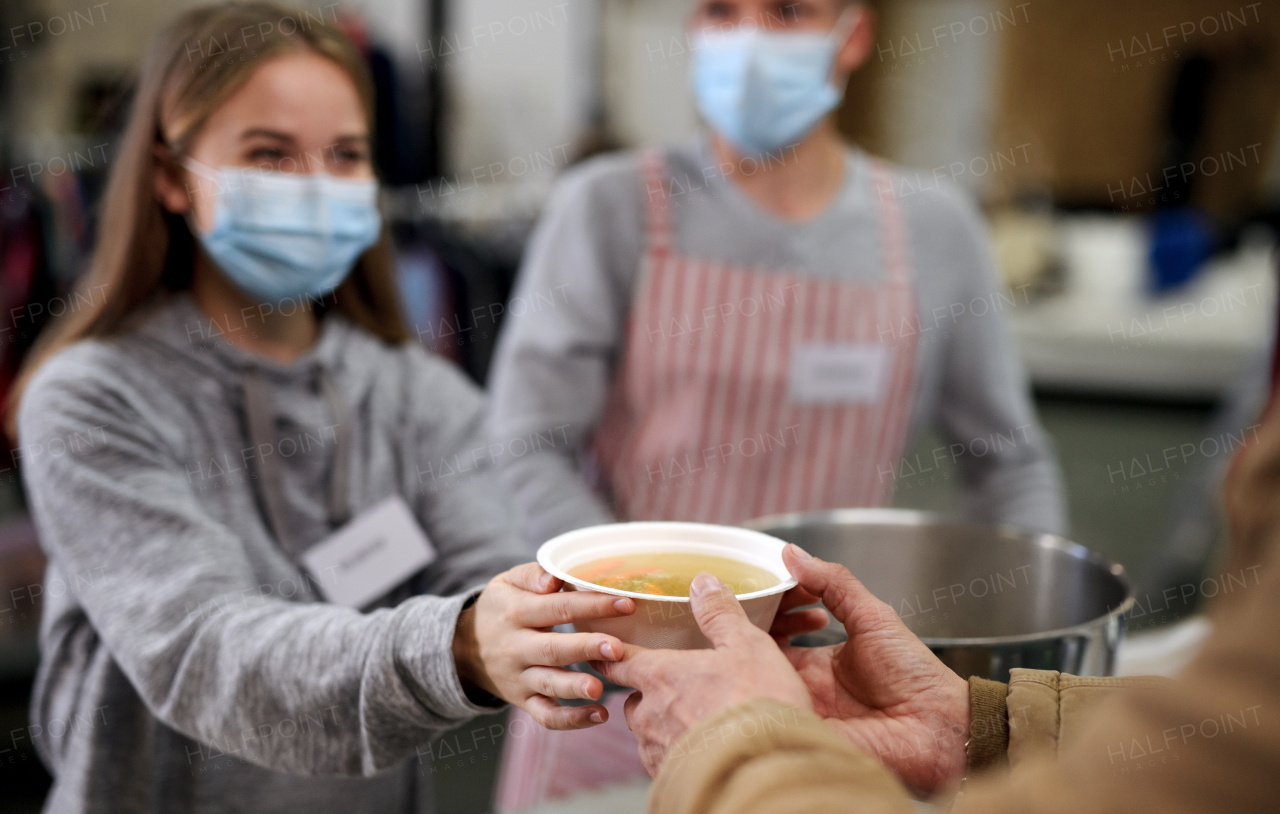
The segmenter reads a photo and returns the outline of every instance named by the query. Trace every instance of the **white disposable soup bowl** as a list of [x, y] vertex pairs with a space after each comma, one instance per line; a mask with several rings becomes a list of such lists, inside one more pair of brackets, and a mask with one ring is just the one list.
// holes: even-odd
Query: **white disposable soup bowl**
[[785, 543], [777, 538], [748, 529], [697, 523], [671, 522], [627, 522], [589, 527], [562, 534], [544, 543], [538, 550], [537, 561], [546, 571], [566, 582], [565, 590], [584, 590], [634, 598], [638, 607], [632, 616], [592, 620], [574, 625], [577, 630], [606, 633], [628, 643], [649, 648], [680, 649], [710, 648], [710, 643], [700, 631], [692, 615], [689, 598], [652, 595], [604, 587], [570, 575], [569, 570], [597, 559], [643, 553], [685, 553], [711, 555], [738, 560], [764, 569], [779, 579], [779, 584], [764, 590], [736, 595], [751, 622], [763, 630], [769, 630], [784, 592], [797, 584], [786, 569], [781, 556]]

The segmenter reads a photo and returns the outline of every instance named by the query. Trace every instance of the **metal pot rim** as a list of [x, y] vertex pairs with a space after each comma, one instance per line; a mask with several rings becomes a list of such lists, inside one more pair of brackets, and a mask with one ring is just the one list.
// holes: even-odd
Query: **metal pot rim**
[[949, 514], [915, 510], [880, 508], [844, 508], [809, 512], [795, 512], [764, 516], [742, 523], [743, 527], [766, 533], [772, 528], [792, 528], [815, 525], [841, 525], [956, 526], [1023, 538], [1039, 547], [1053, 549], [1101, 568], [1119, 581], [1125, 593], [1125, 600], [1107, 613], [1078, 624], [1053, 630], [1010, 636], [959, 638], [920, 637], [922, 642], [931, 646], [993, 646], [1055, 640], [1076, 634], [1086, 635], [1113, 619], [1121, 622], [1135, 603], [1130, 582], [1123, 566], [1081, 545], [1056, 534], [1034, 530], [1012, 524], [980, 524]]

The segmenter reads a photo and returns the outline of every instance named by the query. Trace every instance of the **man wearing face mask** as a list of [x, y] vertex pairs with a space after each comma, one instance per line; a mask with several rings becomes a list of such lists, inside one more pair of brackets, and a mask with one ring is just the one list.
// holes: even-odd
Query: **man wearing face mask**
[[[491, 429], [497, 439], [540, 437], [549, 441], [498, 460], [532, 545], [574, 528], [618, 520], [676, 520], [734, 524], [773, 513], [888, 504], [896, 489], [957, 477], [971, 518], [1061, 532], [1066, 527], [1060, 479], [1000, 314], [1010, 297], [998, 287], [979, 212], [957, 189], [944, 188], [908, 195], [899, 171], [843, 142], [831, 118], [846, 80], [874, 51], [873, 13], [862, 3], [837, 0], [697, 0], [689, 22], [691, 86], [708, 131], [686, 144], [596, 159], [566, 175], [546, 209], [527, 252], [515, 295], [540, 307], [512, 313], [499, 346], [492, 382]], [[498, 803], [508, 810], [641, 771], [618, 714], [597, 731], [511, 739]], [[906, 455], [914, 437], [936, 424], [945, 443], [927, 455]]]

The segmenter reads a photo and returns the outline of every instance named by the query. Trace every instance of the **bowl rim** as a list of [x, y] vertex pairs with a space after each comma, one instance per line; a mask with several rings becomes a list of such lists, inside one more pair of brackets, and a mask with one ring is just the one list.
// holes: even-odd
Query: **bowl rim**
[[[536, 560], [543, 569], [565, 582], [583, 590], [648, 601], [680, 603], [690, 603], [690, 596], [676, 597], [629, 591], [602, 586], [570, 575], [549, 561], [548, 547], [552, 544], [576, 536], [588, 536], [603, 529], [624, 526], [630, 529], [642, 529], [646, 527], [674, 530], [686, 528], [692, 531], [712, 529], [717, 533], [732, 533], [727, 536], [763, 538], [784, 548], [787, 542], [759, 531], [736, 526], [676, 521], [622, 521], [578, 528], [548, 539], [538, 548]], [[743, 594], [735, 594], [735, 598], [740, 602], [782, 593], [796, 586], [798, 582], [788, 571], [788, 577], [770, 588]]]
[[1119, 625], [1119, 636], [1125, 635], [1125, 622], [1136, 601], [1131, 581], [1122, 565], [1089, 548], [1060, 535], [1008, 523], [983, 524], [953, 514], [910, 509], [878, 508], [842, 508], [807, 512], [791, 512], [762, 516], [745, 522], [743, 527], [763, 532], [767, 528], [794, 528], [815, 523], [845, 525], [887, 525], [906, 526], [933, 525], [961, 527], [1023, 538], [1037, 547], [1050, 549], [1093, 566], [1115, 578], [1124, 592], [1124, 597], [1118, 605], [1110, 607], [1107, 612], [1081, 622], [1050, 630], [1006, 636], [964, 637], [917, 637], [929, 646], [989, 646], [1014, 645], [1096, 633], [1114, 622]]

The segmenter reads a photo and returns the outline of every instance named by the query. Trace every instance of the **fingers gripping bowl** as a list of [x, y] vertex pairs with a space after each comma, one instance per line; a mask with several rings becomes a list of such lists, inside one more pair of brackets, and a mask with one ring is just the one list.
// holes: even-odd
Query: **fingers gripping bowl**
[[783, 541], [763, 533], [737, 528], [696, 523], [666, 522], [630, 522], [589, 527], [562, 534], [541, 545], [536, 558], [543, 569], [565, 582], [565, 590], [584, 590], [634, 598], [638, 609], [631, 616], [576, 623], [577, 630], [610, 634], [628, 643], [649, 648], [694, 649], [711, 647], [694, 620], [688, 596], [662, 596], [602, 586], [570, 574], [573, 569], [607, 558], [651, 554], [688, 554], [727, 558], [760, 568], [775, 577], [778, 583], [764, 589], [736, 595], [752, 624], [768, 631], [784, 593], [796, 584], [782, 562]]

